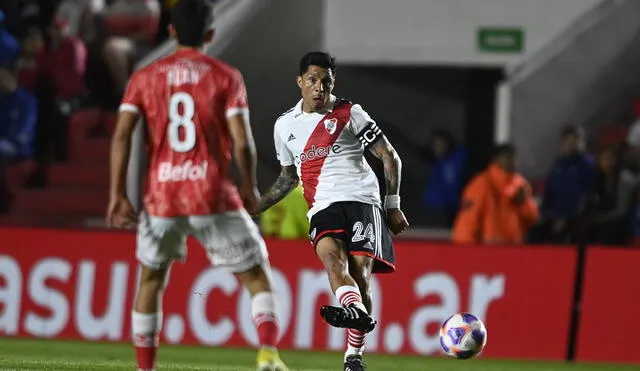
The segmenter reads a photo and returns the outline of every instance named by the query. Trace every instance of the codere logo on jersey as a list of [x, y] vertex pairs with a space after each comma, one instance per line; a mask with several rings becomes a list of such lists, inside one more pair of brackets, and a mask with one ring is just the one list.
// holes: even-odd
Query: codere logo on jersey
[[302, 153], [298, 156], [297, 156], [301, 164], [307, 161], [326, 157], [332, 153], [336, 154], [341, 152], [342, 150], [340, 146], [336, 144], [332, 144], [325, 147], [323, 146], [317, 147], [314, 145], [307, 151]]

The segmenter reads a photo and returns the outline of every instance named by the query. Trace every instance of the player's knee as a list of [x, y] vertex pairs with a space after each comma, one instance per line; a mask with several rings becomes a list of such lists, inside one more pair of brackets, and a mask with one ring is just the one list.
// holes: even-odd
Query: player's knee
[[326, 271], [331, 274], [338, 275], [343, 275], [348, 274], [348, 265], [347, 260], [342, 258], [339, 254], [331, 252], [321, 255], [320, 258]]
[[348, 259], [345, 251], [341, 245], [339, 240], [331, 238], [322, 238], [316, 245], [316, 252], [325, 269], [329, 274], [342, 275], [348, 274], [349, 265], [348, 264]]
[[262, 292], [271, 291], [271, 284], [267, 270], [267, 268], [262, 265], [258, 265], [244, 272], [236, 273], [236, 276], [243, 284], [252, 295]]
[[143, 266], [141, 271], [139, 284], [141, 292], [144, 292], [148, 295], [153, 294], [157, 294], [163, 291], [166, 285], [167, 275], [167, 269], [154, 270]]

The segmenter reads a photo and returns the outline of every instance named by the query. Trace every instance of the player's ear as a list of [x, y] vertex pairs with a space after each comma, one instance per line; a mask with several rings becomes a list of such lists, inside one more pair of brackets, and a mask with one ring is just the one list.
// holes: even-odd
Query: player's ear
[[207, 31], [204, 37], [204, 43], [210, 43], [213, 41], [215, 34], [215, 29], [209, 29], [211, 30]]
[[167, 27], [170, 38], [175, 39], [177, 39], [177, 34], [175, 29], [173, 25], [171, 24], [170, 23]]
[[302, 76], [297, 76], [296, 81], [299, 88], [302, 88], [302, 80], [303, 82]]

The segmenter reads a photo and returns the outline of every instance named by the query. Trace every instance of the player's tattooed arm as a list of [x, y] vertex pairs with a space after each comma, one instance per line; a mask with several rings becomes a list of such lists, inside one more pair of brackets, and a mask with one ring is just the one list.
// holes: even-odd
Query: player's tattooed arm
[[258, 213], [261, 213], [273, 206], [286, 196], [294, 189], [298, 186], [299, 180], [295, 165], [289, 166], [282, 166], [280, 174], [274, 183], [267, 192], [262, 195], [258, 209]]
[[384, 166], [384, 173], [386, 181], [386, 189], [387, 195], [399, 195], [401, 177], [402, 163], [400, 158], [396, 151], [386, 137], [383, 136], [377, 140], [369, 149], [377, 158], [381, 160]]

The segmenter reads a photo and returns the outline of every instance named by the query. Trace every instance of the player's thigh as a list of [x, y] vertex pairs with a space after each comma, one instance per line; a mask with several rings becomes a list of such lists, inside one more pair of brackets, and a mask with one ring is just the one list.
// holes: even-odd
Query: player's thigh
[[264, 291], [272, 291], [271, 269], [267, 261], [262, 264], [245, 271], [235, 273], [236, 276], [247, 289], [252, 296]]
[[205, 249], [213, 265], [224, 268], [234, 273], [240, 273], [249, 271], [268, 262], [268, 255], [265, 243], [256, 225], [245, 210], [239, 210], [206, 216], [193, 216], [189, 218], [189, 223], [195, 236]]
[[[345, 206], [345, 212], [349, 220], [350, 229], [348, 250], [350, 255], [355, 256], [366, 256], [372, 258], [373, 272], [391, 272], [395, 269], [394, 264], [395, 260], [392, 242], [383, 212], [377, 206], [361, 203], [350, 203]], [[360, 258], [359, 262], [363, 264], [368, 263], [369, 259]]]
[[349, 265], [348, 260], [348, 255], [346, 247], [346, 243], [344, 240], [330, 236], [325, 236], [318, 240], [315, 247], [317, 255], [324, 267], [326, 271], [338, 274], [348, 274]]
[[346, 228], [348, 228], [348, 222], [343, 211], [343, 207], [341, 203], [335, 203], [320, 211], [313, 215], [310, 222], [310, 239], [317, 255], [322, 262], [327, 271], [340, 272], [348, 273], [348, 256], [347, 252], [348, 234]]
[[348, 258], [349, 260], [349, 272], [352, 277], [360, 287], [368, 287], [373, 273], [373, 269], [375, 261], [373, 258], [367, 255], [352, 255], [350, 254]]
[[153, 271], [166, 271], [170, 264], [175, 259], [184, 259], [186, 256], [186, 242], [187, 232], [185, 228], [185, 220], [181, 218], [163, 218], [150, 216], [143, 212], [138, 225], [136, 255], [139, 262], [150, 271], [149, 276], [154, 276]]

